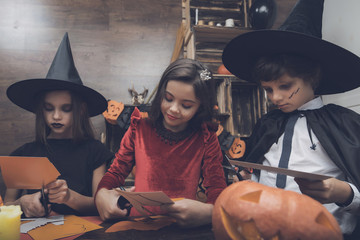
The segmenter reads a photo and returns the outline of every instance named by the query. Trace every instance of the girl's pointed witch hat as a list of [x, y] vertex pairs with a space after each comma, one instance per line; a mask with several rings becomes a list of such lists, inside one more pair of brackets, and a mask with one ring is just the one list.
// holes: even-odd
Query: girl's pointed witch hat
[[239, 35], [228, 43], [223, 52], [222, 59], [225, 66], [231, 73], [244, 80], [253, 81], [251, 75], [252, 68], [259, 57], [267, 55], [280, 54], [293, 54], [307, 57], [319, 62], [322, 66], [323, 76], [317, 89], [315, 89], [315, 94], [320, 95], [332, 94], [345, 92], [356, 88], [360, 86], [360, 58], [351, 52], [339, 46], [322, 39], [321, 38], [323, 4], [324, 0], [299, 0], [286, 20], [278, 30], [262, 30], [254, 31]]
[[40, 92], [55, 90], [69, 90], [79, 95], [87, 104], [90, 117], [95, 116], [105, 111], [107, 107], [107, 100], [98, 92], [88, 87], [84, 86], [76, 68], [74, 62], [68, 36], [66, 32], [56, 54], [46, 77], [41, 79], [29, 79], [17, 82], [8, 87], [7, 92], [8, 98], [14, 103], [22, 108], [35, 113], [36, 107], [37, 96]]

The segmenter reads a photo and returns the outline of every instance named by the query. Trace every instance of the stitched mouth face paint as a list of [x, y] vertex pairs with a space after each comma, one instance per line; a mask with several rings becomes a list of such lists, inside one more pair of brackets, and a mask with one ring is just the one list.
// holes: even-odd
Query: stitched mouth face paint
[[297, 90], [292, 93], [289, 97], [289, 99], [290, 99], [299, 92], [300, 88], [297, 89]]

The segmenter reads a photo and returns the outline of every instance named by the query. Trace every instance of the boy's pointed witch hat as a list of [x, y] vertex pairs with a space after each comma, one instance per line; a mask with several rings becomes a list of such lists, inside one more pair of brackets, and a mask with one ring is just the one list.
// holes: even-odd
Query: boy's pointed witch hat
[[317, 61], [321, 64], [323, 72], [323, 77], [317, 89], [315, 89], [315, 94], [322, 95], [340, 93], [354, 89], [360, 86], [360, 58], [351, 52], [337, 45], [321, 39], [323, 4], [324, 0], [299, 0], [282, 26], [277, 30], [262, 30], [254, 31], [239, 35], [228, 43], [223, 52], [222, 59], [225, 66], [229, 71], [238, 77], [248, 81], [252, 81], [251, 74], [252, 69], [257, 59], [262, 56], [276, 54], [294, 54], [308, 57]]
[[14, 103], [22, 108], [35, 113], [36, 109], [36, 97], [40, 92], [55, 90], [69, 90], [80, 95], [87, 104], [90, 117], [95, 116], [105, 111], [107, 107], [107, 100], [98, 92], [88, 87], [84, 86], [75, 66], [69, 40], [68, 35], [66, 32], [58, 49], [50, 68], [46, 77], [42, 79], [29, 79], [17, 82], [8, 87], [7, 92], [8, 98]]

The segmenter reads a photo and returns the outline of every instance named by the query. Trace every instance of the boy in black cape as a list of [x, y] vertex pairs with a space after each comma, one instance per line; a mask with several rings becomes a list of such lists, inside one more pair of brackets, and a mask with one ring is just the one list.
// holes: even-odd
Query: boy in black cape
[[260, 163], [267, 165], [327, 175], [332, 177], [322, 181], [312, 181], [261, 171], [257, 172], [253, 178], [263, 184], [304, 193], [321, 202], [337, 219], [344, 235], [345, 239], [358, 239], [358, 229], [360, 209], [360, 115], [346, 108], [332, 104], [324, 105], [319, 95], [341, 93], [360, 87], [360, 58], [354, 54], [336, 45], [321, 39], [321, 31], [323, 4], [323, 0], [300, 0], [295, 6], [288, 18], [279, 30], [260, 30], [243, 34], [233, 39], [225, 48], [223, 54], [223, 64], [232, 73], [243, 80], [258, 82], [266, 92], [269, 99], [278, 109], [271, 111], [258, 121], [251, 136], [247, 141], [246, 153], [243, 157], [245, 161]]

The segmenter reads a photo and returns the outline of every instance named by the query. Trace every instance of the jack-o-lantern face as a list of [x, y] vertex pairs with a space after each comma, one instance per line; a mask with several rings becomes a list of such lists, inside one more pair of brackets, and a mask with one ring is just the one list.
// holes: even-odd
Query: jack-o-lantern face
[[232, 158], [239, 158], [243, 156], [245, 152], [245, 142], [239, 138], [235, 138], [229, 150], [226, 151], [226, 154]]
[[220, 240], [231, 239], [238, 239], [242, 240], [255, 239], [287, 240], [288, 239], [315, 240], [323, 239], [321, 240], [343, 239], [339, 225], [331, 213], [319, 202], [305, 195], [290, 191], [266, 186], [259, 183], [248, 181], [241, 181], [230, 185], [221, 193], [215, 203], [213, 213], [212, 221], [215, 238]]
[[103, 112], [103, 115], [107, 121], [111, 124], [116, 125], [117, 123], [116, 121], [119, 116], [124, 109], [124, 104], [120, 102], [117, 102], [113, 100], [109, 100], [111, 101], [108, 101], [108, 106], [107, 110]]

